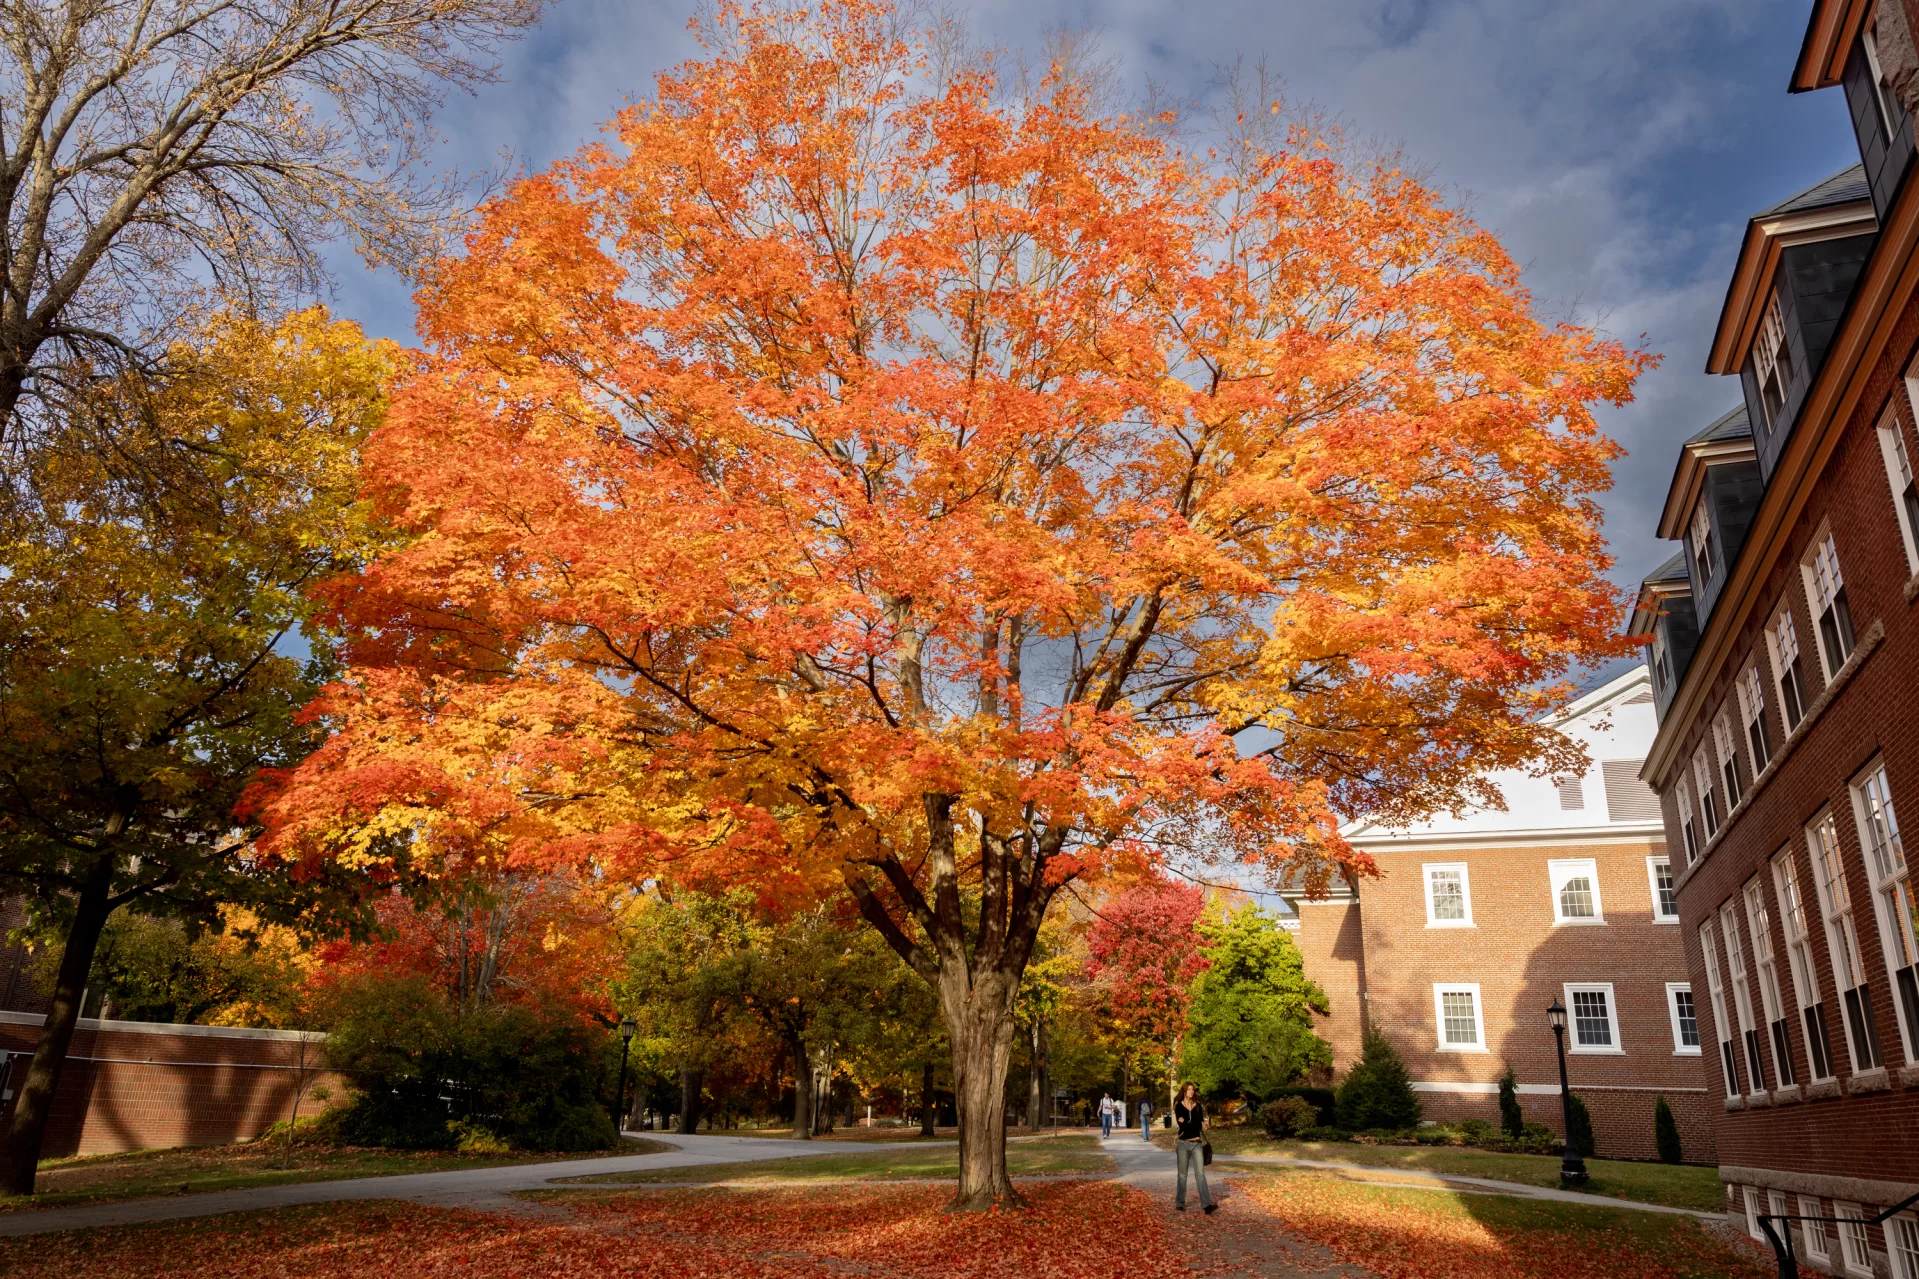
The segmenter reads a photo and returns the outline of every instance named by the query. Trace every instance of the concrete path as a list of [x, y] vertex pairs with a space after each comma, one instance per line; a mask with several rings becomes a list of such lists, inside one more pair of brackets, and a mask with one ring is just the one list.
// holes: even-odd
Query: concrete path
[[678, 1150], [631, 1156], [612, 1156], [544, 1163], [258, 1187], [0, 1214], [0, 1238], [351, 1200], [405, 1200], [430, 1205], [497, 1211], [542, 1211], [538, 1206], [511, 1197], [516, 1192], [549, 1187], [549, 1182], [574, 1177], [845, 1153], [875, 1149], [916, 1148], [955, 1144], [950, 1142], [866, 1143], [817, 1142], [708, 1135], [663, 1134]]

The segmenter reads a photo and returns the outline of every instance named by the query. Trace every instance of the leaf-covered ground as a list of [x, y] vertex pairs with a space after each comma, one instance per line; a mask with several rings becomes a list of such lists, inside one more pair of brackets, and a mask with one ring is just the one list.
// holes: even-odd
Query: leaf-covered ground
[[520, 1276], [615, 1276], [621, 1279], [1102, 1279], [1296, 1279], [1308, 1275], [1375, 1276], [1382, 1279], [1759, 1279], [1764, 1272], [1706, 1235], [1693, 1218], [1470, 1195], [1384, 1189], [1305, 1174], [1233, 1177], [1218, 1216], [1173, 1215], [1165, 1194], [1112, 1181], [1026, 1182], [1030, 1212], [951, 1216], [942, 1212], [951, 1188], [843, 1184], [829, 1188], [581, 1192], [543, 1200], [524, 1215], [494, 1215], [393, 1203], [353, 1203], [0, 1242], [0, 1274], [55, 1279], [276, 1279], [414, 1279], [516, 1279]]

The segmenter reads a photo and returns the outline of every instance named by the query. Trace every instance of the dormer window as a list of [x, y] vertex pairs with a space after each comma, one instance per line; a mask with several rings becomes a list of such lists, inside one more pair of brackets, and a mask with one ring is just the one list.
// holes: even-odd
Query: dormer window
[[1772, 428], [1778, 424], [1792, 378], [1791, 355], [1786, 340], [1781, 298], [1776, 289], [1768, 305], [1753, 346], [1754, 373], [1765, 418], [1765, 427]]
[[1716, 565], [1716, 555], [1706, 498], [1702, 496], [1694, 511], [1690, 526], [1690, 540], [1699, 574], [1700, 586], [1702, 590], [1713, 576]]
[[1662, 690], [1669, 688], [1673, 681], [1673, 674], [1670, 649], [1662, 629], [1655, 632], [1652, 645], [1653, 671], [1656, 681]]

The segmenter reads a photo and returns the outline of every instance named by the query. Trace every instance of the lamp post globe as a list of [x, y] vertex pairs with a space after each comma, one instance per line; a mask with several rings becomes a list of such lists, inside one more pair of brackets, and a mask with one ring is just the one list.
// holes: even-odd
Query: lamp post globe
[[1565, 1137], [1561, 1174], [1562, 1184], [1581, 1185], [1587, 1183], [1589, 1175], [1582, 1156], [1573, 1141], [1572, 1110], [1566, 1063], [1565, 1034], [1567, 1023], [1567, 1009], [1555, 998], [1546, 1011], [1555, 1039], [1561, 1087], [1562, 1120]]

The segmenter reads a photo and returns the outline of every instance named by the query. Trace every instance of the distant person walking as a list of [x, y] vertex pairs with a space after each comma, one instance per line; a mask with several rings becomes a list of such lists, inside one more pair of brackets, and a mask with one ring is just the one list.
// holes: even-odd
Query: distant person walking
[[1111, 1134], [1115, 1105], [1109, 1094], [1103, 1093], [1099, 1107], [1102, 1133], [1102, 1138], [1108, 1138]]
[[1150, 1097], [1142, 1098], [1139, 1108], [1139, 1113], [1143, 1140], [1151, 1142], [1151, 1117], [1153, 1112]]
[[1176, 1210], [1184, 1212], [1189, 1165], [1197, 1181], [1200, 1201], [1206, 1214], [1214, 1213], [1217, 1206], [1211, 1199], [1206, 1177], [1203, 1146], [1205, 1131], [1209, 1125], [1204, 1106], [1199, 1097], [1196, 1084], [1188, 1082], [1182, 1086], [1172, 1113], [1177, 1127], [1176, 1154], [1177, 1177]]

